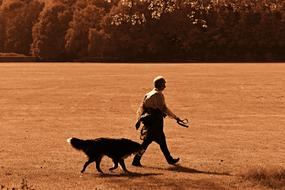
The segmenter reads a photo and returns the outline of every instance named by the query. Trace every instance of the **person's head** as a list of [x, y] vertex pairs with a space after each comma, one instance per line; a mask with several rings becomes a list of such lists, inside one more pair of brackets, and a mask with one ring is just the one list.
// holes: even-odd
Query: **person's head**
[[154, 86], [155, 88], [162, 91], [163, 90], [165, 89], [166, 85], [165, 86], [166, 82], [166, 81], [164, 77], [162, 76], [158, 76], [153, 80]]

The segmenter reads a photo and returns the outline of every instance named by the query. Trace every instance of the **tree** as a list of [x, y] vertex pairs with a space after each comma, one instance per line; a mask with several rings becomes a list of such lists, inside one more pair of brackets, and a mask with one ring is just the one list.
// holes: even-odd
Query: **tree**
[[105, 13], [103, 8], [97, 6], [100, 1], [78, 0], [74, 5], [74, 7], [73, 16], [66, 34], [65, 39], [66, 40], [65, 47], [68, 53], [76, 58], [77, 57], [84, 57], [88, 56], [88, 48], [89, 40], [88, 42], [89, 31], [91, 28], [94, 29], [100, 29], [102, 17], [103, 17]]
[[[32, 42], [32, 28], [38, 16], [42, 9], [43, 4], [36, 0], [12, 0], [3, 2], [1, 11], [2, 13], [2, 22], [3, 28], [1, 27], [2, 32], [1, 36], [5, 39], [4, 46], [3, 48], [5, 52], [12, 52], [24, 54], [30, 54], [30, 45]], [[4, 29], [4, 34], [3, 32]]]
[[4, 52], [5, 36], [5, 29], [4, 18], [2, 14], [1, 8], [1, 4], [0, 7], [0, 52]]
[[65, 50], [65, 37], [68, 27], [68, 25], [72, 17], [72, 13], [69, 6], [63, 2], [66, 2], [65, 1], [54, 1], [49, 3], [45, 6], [43, 11], [39, 14], [38, 22], [34, 25], [33, 30], [33, 37], [32, 48], [31, 48], [33, 55], [41, 59], [45, 60], [64, 59], [68, 59]]
[[106, 34], [104, 30], [98, 30], [94, 28], [89, 30], [88, 39], [89, 43], [88, 48], [88, 57], [99, 61], [108, 59], [106, 55], [106, 49], [108, 49], [107, 46], [109, 43], [110, 36], [107, 34]]

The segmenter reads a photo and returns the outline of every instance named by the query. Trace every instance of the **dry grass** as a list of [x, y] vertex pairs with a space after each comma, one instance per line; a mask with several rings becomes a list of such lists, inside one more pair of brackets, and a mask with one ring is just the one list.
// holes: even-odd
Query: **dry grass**
[[279, 188], [284, 188], [285, 186], [285, 169], [283, 168], [269, 168], [259, 167], [257, 168], [253, 168], [249, 170], [244, 174], [243, 173], [243, 178], [246, 180], [252, 181], [252, 182], [260, 184], [264, 186], [265, 186], [276, 189]]
[[21, 187], [7, 187], [4, 185], [0, 185], [0, 190], [35, 190], [32, 186], [28, 184], [28, 182], [26, 178], [23, 178], [21, 183], [20, 186]]
[[[59, 64], [25, 64], [1, 64], [0, 69], [0, 185], [7, 187], [19, 187], [21, 180], [25, 177], [34, 190], [51, 189], [57, 190], [68, 189], [84, 190], [89, 189], [115, 190], [135, 189], [139, 190], [150, 189], [160, 189], [167, 190], [180, 189], [190, 190], [194, 189], [213, 190], [234, 189], [251, 190], [270, 189], [270, 186], [257, 186], [249, 180], [242, 179], [240, 174], [257, 165], [262, 165], [266, 168], [270, 165], [285, 165], [284, 127], [285, 123], [285, 65], [279, 64], [177, 64]], [[186, 129], [178, 126], [173, 120], [165, 119], [165, 132], [169, 148], [174, 157], [181, 157], [180, 166], [172, 167], [167, 164], [157, 144], [150, 145], [142, 160], [143, 168], [131, 167], [131, 158], [126, 159], [127, 168], [135, 174], [129, 175], [122, 174], [120, 168], [111, 174], [108, 169], [112, 164], [111, 159], [103, 158], [102, 169], [107, 175], [101, 175], [96, 172], [94, 165], [90, 165], [83, 176], [79, 175], [86, 158], [83, 153], [75, 151], [65, 140], [70, 137], [86, 138], [107, 137], [125, 137], [139, 142], [139, 132], [134, 129], [136, 110], [145, 93], [152, 88], [152, 79], [157, 75], [164, 75], [168, 81], [165, 93], [167, 103], [176, 114], [191, 121], [190, 127]]]
[[27, 57], [23, 54], [11, 53], [1, 53], [0, 51], [0, 57]]

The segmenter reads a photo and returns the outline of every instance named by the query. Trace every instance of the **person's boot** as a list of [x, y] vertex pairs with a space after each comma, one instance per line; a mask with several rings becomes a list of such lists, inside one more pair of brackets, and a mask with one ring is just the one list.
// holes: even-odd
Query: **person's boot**
[[168, 163], [171, 165], [174, 165], [179, 162], [180, 158], [173, 159], [173, 158], [169, 160], [168, 159]]
[[136, 154], [133, 160], [132, 165], [138, 167], [142, 167], [142, 166], [141, 162], [140, 164], [141, 156], [137, 155]]

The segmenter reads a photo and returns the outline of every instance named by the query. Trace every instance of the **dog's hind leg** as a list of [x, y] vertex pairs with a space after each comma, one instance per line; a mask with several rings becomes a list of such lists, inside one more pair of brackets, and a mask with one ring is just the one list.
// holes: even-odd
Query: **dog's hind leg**
[[126, 167], [125, 164], [124, 159], [121, 159], [119, 162], [122, 168], [125, 173], [129, 173], [129, 172]]
[[118, 168], [118, 161], [113, 160], [114, 164], [115, 165], [111, 168], [108, 169], [111, 171], [112, 171]]
[[93, 162], [95, 161], [91, 159], [89, 159], [84, 165], [82, 171], [81, 169], [81, 173], [83, 173], [88, 165]]
[[103, 172], [100, 167], [100, 164], [103, 156], [101, 155], [97, 157], [95, 161], [96, 163], [96, 168], [98, 172], [103, 173]]

